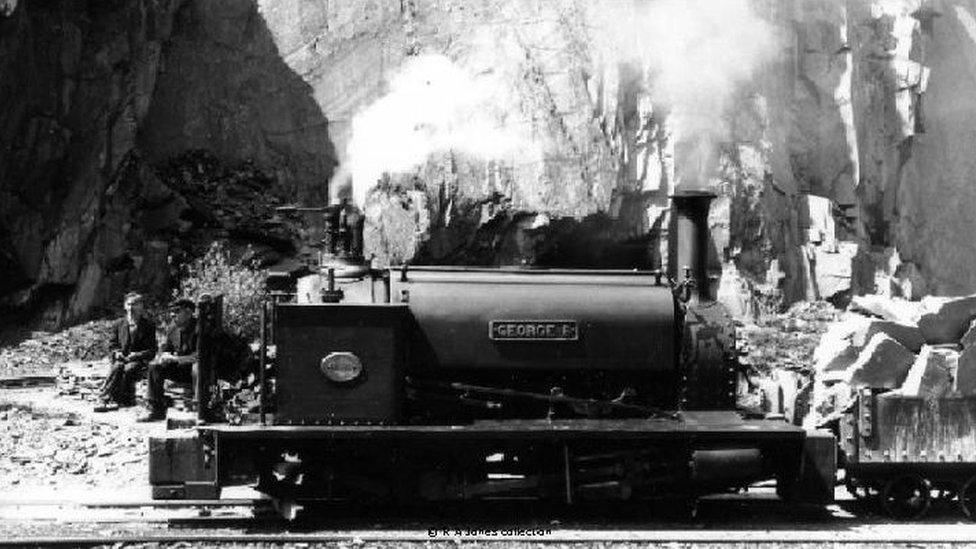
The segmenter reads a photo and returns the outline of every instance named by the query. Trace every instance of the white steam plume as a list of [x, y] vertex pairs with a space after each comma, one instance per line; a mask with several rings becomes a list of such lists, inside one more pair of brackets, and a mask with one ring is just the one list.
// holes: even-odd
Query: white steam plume
[[[777, 51], [774, 30], [751, 10], [751, 0], [565, 0], [566, 14], [586, 19], [582, 28], [588, 29], [580, 60], [590, 57], [607, 68], [619, 63], [639, 63], [647, 72], [646, 86], [656, 109], [664, 107], [669, 113], [668, 121], [679, 146], [676, 161], [678, 171], [704, 183], [716, 142], [728, 138], [725, 117], [733, 94]], [[366, 193], [384, 173], [406, 172], [426, 163], [431, 154], [450, 150], [483, 159], [519, 162], [540, 157], [549, 139], [528, 128], [534, 113], [522, 112], [524, 99], [518, 96], [519, 63], [524, 62], [524, 53], [507, 51], [507, 41], [496, 35], [485, 41], [472, 31], [458, 63], [443, 55], [425, 55], [409, 59], [389, 84], [389, 93], [353, 117], [351, 135], [340, 175], [342, 179], [352, 178], [354, 200], [363, 205]], [[516, 17], [533, 12], [523, 0], [511, 0], [505, 17]], [[528, 24], [520, 32], [535, 32]]]
[[740, 86], [755, 76], [763, 64], [774, 58], [777, 46], [775, 30], [752, 9], [758, 2], [746, 0], [642, 0], [630, 3], [608, 1], [590, 12], [596, 23], [593, 38], [604, 62], [638, 62], [647, 71], [649, 92], [655, 104], [666, 107], [670, 112], [670, 124], [676, 138], [686, 144], [687, 158], [677, 160], [679, 169], [701, 176], [706, 159], [701, 156], [711, 156], [716, 141], [728, 138], [725, 118], [731, 99]]
[[517, 101], [511, 88], [492, 70], [484, 70], [476, 74], [459, 66], [443, 55], [424, 55], [409, 60], [391, 81], [389, 93], [355, 116], [352, 122], [352, 136], [347, 149], [347, 160], [352, 179], [353, 198], [362, 205], [368, 191], [385, 172], [392, 173], [408, 170], [424, 163], [432, 153], [447, 151], [463, 152], [483, 159], [497, 159], [517, 154], [529, 141], [515, 123], [509, 123], [509, 113], [516, 110]]

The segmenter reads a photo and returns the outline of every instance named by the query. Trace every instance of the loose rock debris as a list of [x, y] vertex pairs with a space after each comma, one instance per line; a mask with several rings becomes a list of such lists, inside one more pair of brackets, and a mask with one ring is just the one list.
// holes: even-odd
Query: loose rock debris
[[14, 346], [0, 348], [0, 378], [13, 378], [31, 375], [55, 375], [61, 364], [72, 361], [95, 361], [110, 355], [109, 345], [115, 320], [96, 320], [55, 333], [35, 332], [32, 337], [25, 340]]
[[60, 414], [31, 409], [25, 406], [0, 404], [0, 490], [33, 486], [79, 486], [126, 487], [145, 483], [145, 466], [148, 450], [143, 434], [132, 432], [122, 427], [96, 422], [70, 414]]
[[[137, 409], [128, 409], [105, 418], [89, 413], [110, 366], [108, 359], [110, 336], [115, 320], [100, 320], [73, 327], [57, 333], [35, 332], [32, 337], [0, 351], [0, 420], [0, 490], [39, 487], [55, 488], [88, 486], [114, 488], [145, 485], [148, 447], [144, 433], [131, 425], [137, 413]], [[29, 394], [46, 395], [44, 408], [31, 403], [40, 402]]]
[[827, 302], [806, 302], [796, 304], [783, 313], [767, 315], [752, 323], [739, 327], [737, 331], [737, 342], [740, 361], [746, 369], [749, 383], [739, 389], [738, 406], [755, 413], [782, 414], [787, 420], [795, 422], [806, 415], [803, 407], [808, 399], [805, 395], [812, 391], [811, 379], [814, 371], [815, 351], [823, 334], [843, 313]]
[[792, 371], [808, 377], [813, 371], [814, 352], [827, 328], [841, 316], [842, 312], [827, 302], [797, 303], [786, 312], [759, 319], [756, 323], [743, 326], [737, 330], [740, 361], [761, 376], [768, 376], [779, 370]]

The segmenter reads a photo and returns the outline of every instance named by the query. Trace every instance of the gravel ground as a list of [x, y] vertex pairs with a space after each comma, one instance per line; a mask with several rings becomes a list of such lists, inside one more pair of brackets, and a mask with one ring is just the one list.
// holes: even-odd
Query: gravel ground
[[122, 426], [104, 423], [71, 413], [60, 413], [47, 410], [36, 410], [23, 404], [0, 404], [0, 490], [25, 489], [35, 486], [55, 486], [62, 488], [77, 486], [124, 487], [146, 483], [147, 445], [144, 434]]

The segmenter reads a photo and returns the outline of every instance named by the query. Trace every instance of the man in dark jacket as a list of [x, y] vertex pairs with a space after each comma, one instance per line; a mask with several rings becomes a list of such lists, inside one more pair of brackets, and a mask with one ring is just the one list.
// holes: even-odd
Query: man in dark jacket
[[197, 372], [197, 323], [193, 315], [195, 308], [193, 301], [181, 299], [170, 305], [173, 322], [160, 349], [160, 355], [150, 363], [148, 371], [148, 401], [150, 410], [146, 415], [139, 417], [137, 421], [147, 422], [165, 419], [167, 403], [164, 391], [164, 381], [168, 379], [181, 383], [194, 383]]
[[120, 320], [112, 334], [111, 348], [113, 349], [111, 370], [102, 387], [100, 394], [100, 403], [94, 408], [97, 413], [116, 409], [120, 406], [135, 406], [135, 384], [143, 374], [150, 360], [155, 356], [157, 349], [156, 327], [154, 322], [145, 315], [143, 297], [137, 293], [126, 294], [124, 303], [125, 318]]

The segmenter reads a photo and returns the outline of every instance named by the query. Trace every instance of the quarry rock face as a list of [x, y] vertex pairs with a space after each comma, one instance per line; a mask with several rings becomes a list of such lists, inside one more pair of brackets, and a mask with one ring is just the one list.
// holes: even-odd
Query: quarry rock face
[[0, 18], [0, 173], [0, 233], [5, 248], [0, 263], [0, 294], [17, 300], [56, 304], [47, 313], [55, 323], [83, 316], [102, 303], [113, 261], [124, 254], [133, 211], [146, 206], [123, 201], [137, 191], [165, 202], [166, 191], [151, 181], [133, 181], [123, 162], [135, 144], [139, 126], [150, 105], [164, 42], [172, 31], [172, 18], [180, 2], [148, 0], [109, 5], [62, 2], [39, 4], [17, 3], [13, 11]]
[[966, 91], [976, 85], [976, 60], [972, 53], [976, 43], [972, 30], [972, 22], [976, 9], [971, 2], [953, 0], [931, 7], [924, 29], [931, 29], [931, 33], [923, 33], [919, 45], [925, 52], [926, 64], [929, 68], [926, 91], [922, 98], [923, 132], [917, 132], [911, 143], [911, 155], [900, 174], [894, 201], [899, 210], [894, 229], [895, 242], [903, 256], [918, 264], [933, 293], [940, 295], [964, 294], [973, 292], [976, 276], [971, 263], [976, 247], [972, 234], [976, 227], [974, 216], [962, 214], [976, 208], [976, 196], [971, 192], [972, 174], [976, 166], [976, 158], [972, 153], [973, 128], [976, 123], [976, 97]]
[[[266, 185], [307, 206], [323, 202], [330, 193], [356, 195], [368, 217], [367, 246], [379, 264], [398, 262], [656, 268], [667, 255], [668, 195], [678, 189], [714, 190], [711, 274], [735, 268], [745, 294], [757, 285], [778, 290], [786, 302], [877, 292], [879, 269], [903, 297], [976, 291], [972, 189], [975, 44], [967, 26], [976, 13], [970, 2], [913, 0], [694, 2], [687, 29], [664, 17], [646, 17], [628, 3], [417, 0], [406, 2], [294, 2], [282, 0], [142, 0], [113, 4], [7, 2], [0, 11], [0, 263], [0, 300], [42, 309], [54, 324], [79, 319], [114, 304], [123, 287], [167, 285], [157, 277], [191, 204], [154, 173], [187, 150], [205, 149], [227, 164], [248, 162], [271, 177]], [[678, 71], [664, 61], [628, 51], [612, 39], [633, 29], [643, 41], [668, 36], [672, 26], [707, 38], [673, 53]], [[475, 112], [473, 128], [441, 138], [424, 115], [431, 108], [456, 129]], [[709, 91], [688, 101], [660, 90], [683, 89], [669, 74], [686, 75]], [[450, 92], [439, 110], [421, 91], [444, 84]], [[710, 77], [740, 65], [759, 69], [712, 82]], [[424, 84], [431, 60], [447, 77]], [[901, 267], [885, 262], [896, 249]], [[397, 127], [405, 112], [412, 125]], [[352, 179], [353, 192], [338, 190]]]
[[[329, 120], [316, 99], [316, 90], [286, 62], [293, 51], [280, 49], [270, 28], [253, 0], [184, 0], [172, 18], [173, 32], [160, 55], [158, 73], [136, 146], [145, 151], [150, 162], [160, 162], [173, 157], [188, 149], [207, 149], [225, 162], [251, 161], [259, 168], [275, 176], [277, 184], [299, 201], [314, 204], [325, 200], [327, 183], [338, 160], [330, 135]], [[303, 20], [299, 26], [294, 19], [287, 22], [299, 28], [312, 25], [323, 33], [328, 20]], [[282, 43], [281, 47], [292, 47], [291, 43]]]
[[[210, 149], [228, 162], [258, 163], [295, 195], [324, 186], [335, 164], [325, 122], [308, 88], [283, 62], [251, 2], [193, 2], [186, 0], [142, 0], [122, 3], [18, 3], [0, 18], [0, 219], [0, 308], [23, 307], [33, 310], [41, 325], [52, 327], [118, 307], [121, 295], [133, 288], [167, 295], [171, 284], [172, 239], [190, 237], [182, 232], [193, 222], [213, 227], [217, 220], [200, 218], [213, 205], [193, 206], [157, 175], [174, 156], [193, 149]], [[197, 172], [176, 177], [176, 183], [193, 181]], [[218, 227], [214, 235], [226, 237], [228, 230]]]

